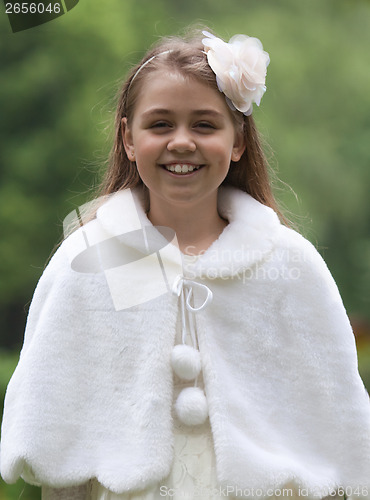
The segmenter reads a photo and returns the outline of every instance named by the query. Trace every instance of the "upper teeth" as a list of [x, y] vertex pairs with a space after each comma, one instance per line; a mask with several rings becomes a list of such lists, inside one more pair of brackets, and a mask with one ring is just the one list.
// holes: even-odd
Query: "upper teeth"
[[170, 171], [173, 172], [180, 173], [184, 173], [191, 172], [200, 168], [200, 166], [189, 165], [185, 164], [175, 164], [177, 165], [171, 164], [173, 165], [165, 165], [165, 168]]

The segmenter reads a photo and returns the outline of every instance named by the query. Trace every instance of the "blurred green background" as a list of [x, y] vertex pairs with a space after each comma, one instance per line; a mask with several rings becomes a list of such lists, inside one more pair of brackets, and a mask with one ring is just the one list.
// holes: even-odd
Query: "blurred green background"
[[[366, 386], [370, 389], [370, 210], [369, 206], [370, 162], [370, 0], [185, 0], [106, 0], [80, 0], [77, 6], [67, 14], [49, 23], [13, 34], [4, 11], [0, 11], [0, 230], [0, 388], [2, 401], [7, 383], [17, 362], [28, 306], [35, 286], [50, 253], [62, 236], [62, 222], [67, 213], [91, 198], [91, 189], [98, 181], [111, 143], [115, 93], [128, 68], [140, 58], [151, 43], [162, 35], [175, 34], [191, 23], [199, 22], [207, 25], [226, 40], [237, 32], [259, 37], [271, 57], [267, 82], [268, 90], [263, 99], [261, 108], [255, 108], [255, 118], [270, 148], [268, 153], [282, 183], [276, 183], [276, 194], [294, 218], [301, 232], [319, 248], [336, 280], [355, 331], [359, 354], [360, 371]], [[39, 490], [20, 482], [11, 487], [0, 481], [0, 500], [39, 498]]]

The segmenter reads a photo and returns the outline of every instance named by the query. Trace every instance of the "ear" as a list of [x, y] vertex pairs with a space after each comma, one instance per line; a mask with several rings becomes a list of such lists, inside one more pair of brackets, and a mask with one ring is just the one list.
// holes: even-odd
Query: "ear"
[[122, 139], [123, 143], [127, 156], [130, 161], [135, 161], [135, 156], [133, 140], [131, 130], [128, 126], [126, 117], [124, 117], [121, 121], [121, 127]]
[[235, 162], [239, 161], [244, 152], [246, 148], [245, 138], [241, 132], [237, 132], [236, 131], [234, 144], [231, 157], [231, 161]]

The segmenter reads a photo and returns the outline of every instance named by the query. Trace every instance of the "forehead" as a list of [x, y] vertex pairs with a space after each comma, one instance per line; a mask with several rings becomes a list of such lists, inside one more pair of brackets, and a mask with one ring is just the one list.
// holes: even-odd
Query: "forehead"
[[134, 115], [144, 113], [153, 108], [170, 110], [174, 112], [196, 112], [202, 109], [209, 109], [227, 115], [231, 114], [230, 113], [223, 94], [216, 89], [201, 81], [193, 77], [187, 77], [176, 71], [156, 70], [149, 74], [141, 83], [141, 87], [138, 93], [134, 109]]

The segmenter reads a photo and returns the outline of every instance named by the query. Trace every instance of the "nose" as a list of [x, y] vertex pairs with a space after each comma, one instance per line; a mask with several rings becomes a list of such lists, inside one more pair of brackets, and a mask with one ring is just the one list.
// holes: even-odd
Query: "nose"
[[167, 146], [168, 151], [175, 151], [180, 153], [189, 152], [194, 152], [196, 149], [196, 145], [192, 136], [191, 132], [187, 129], [181, 127], [174, 130], [168, 143]]

